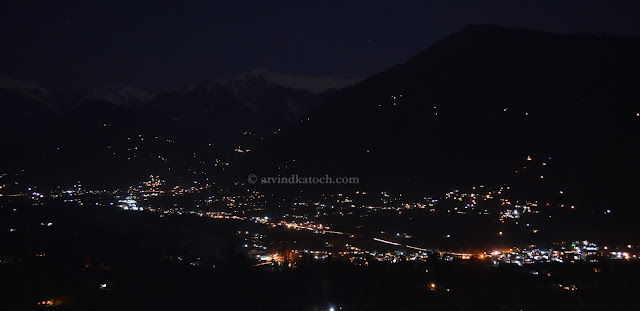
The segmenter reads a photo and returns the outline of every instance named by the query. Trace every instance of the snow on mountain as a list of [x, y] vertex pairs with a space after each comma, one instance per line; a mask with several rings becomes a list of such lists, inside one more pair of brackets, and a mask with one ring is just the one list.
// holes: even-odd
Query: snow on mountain
[[0, 74], [0, 91], [8, 93], [25, 98], [26, 99], [45, 104], [53, 109], [54, 97], [54, 93], [34, 82], [22, 81], [11, 77], [4, 74]]
[[272, 83], [282, 86], [297, 89], [307, 90], [316, 94], [321, 93], [330, 89], [340, 89], [354, 84], [362, 80], [355, 78], [350, 79], [332, 76], [323, 77], [294, 75], [271, 72], [266, 70], [255, 70], [233, 77], [236, 79], [262, 78]]
[[148, 103], [155, 98], [154, 94], [141, 90], [126, 86], [109, 86], [103, 88], [95, 89], [89, 92], [81, 98], [80, 103], [94, 102], [96, 101], [107, 102], [118, 106], [127, 107], [131, 107], [135, 105]]

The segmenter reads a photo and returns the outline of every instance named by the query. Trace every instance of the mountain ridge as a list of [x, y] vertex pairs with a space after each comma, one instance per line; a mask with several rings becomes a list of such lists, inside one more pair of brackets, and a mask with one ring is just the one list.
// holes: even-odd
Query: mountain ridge
[[[640, 94], [635, 86], [640, 80], [634, 73], [640, 71], [640, 63], [634, 55], [640, 53], [638, 41], [585, 35], [569, 35], [491, 26], [465, 28], [437, 42], [405, 63], [394, 66], [355, 85], [338, 91], [333, 100], [308, 116], [309, 120], [276, 137], [254, 153], [247, 170], [259, 175], [315, 175], [360, 176], [361, 182], [376, 187], [403, 189], [433, 189], [444, 190], [462, 186], [465, 182], [502, 184], [511, 182], [524, 184], [533, 192], [557, 193], [563, 188], [583, 202], [578, 194], [618, 192], [619, 196], [598, 196], [598, 203], [614, 197], [630, 201], [630, 196], [620, 194], [637, 186], [632, 176], [640, 171], [632, 158], [640, 155], [638, 147], [605, 138], [610, 136], [629, 141], [638, 138], [638, 116]], [[539, 169], [549, 171], [524, 181], [516, 172], [523, 167], [528, 156], [538, 159], [553, 158], [553, 164]], [[238, 173], [239, 178], [248, 172]]]

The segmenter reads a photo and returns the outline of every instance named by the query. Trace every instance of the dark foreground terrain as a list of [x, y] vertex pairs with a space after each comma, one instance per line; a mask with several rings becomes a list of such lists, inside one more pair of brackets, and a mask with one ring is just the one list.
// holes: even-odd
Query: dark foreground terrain
[[636, 294], [640, 287], [634, 279], [640, 271], [640, 266], [635, 262], [601, 260], [595, 263], [495, 266], [485, 261], [455, 261], [429, 260], [417, 262], [376, 263], [366, 266], [357, 266], [338, 260], [308, 262], [301, 258], [293, 269], [277, 265], [253, 266], [251, 259], [239, 250], [234, 232], [242, 226], [230, 220], [216, 220], [185, 216], [160, 217], [147, 212], [133, 213], [107, 207], [98, 208], [49, 205], [33, 207], [4, 202], [0, 211], [0, 304], [3, 310], [53, 309], [58, 310], [329, 310], [504, 310], [599, 310], [637, 307]]

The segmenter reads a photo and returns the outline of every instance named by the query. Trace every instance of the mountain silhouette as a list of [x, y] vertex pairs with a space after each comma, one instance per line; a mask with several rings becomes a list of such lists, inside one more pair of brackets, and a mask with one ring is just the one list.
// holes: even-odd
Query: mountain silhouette
[[358, 176], [362, 186], [407, 192], [426, 193], [485, 183], [519, 185], [524, 194], [539, 198], [562, 192], [572, 194], [577, 203], [615, 205], [631, 201], [638, 184], [640, 146], [637, 142], [640, 128], [640, 93], [637, 86], [640, 82], [640, 40], [635, 37], [551, 33], [486, 25], [467, 27], [441, 40], [408, 61], [337, 92], [334, 98], [309, 115], [307, 119], [267, 142], [245, 162], [237, 165], [245, 170], [237, 173], [238, 179], [250, 172], [265, 176], [294, 174], [308, 175]]

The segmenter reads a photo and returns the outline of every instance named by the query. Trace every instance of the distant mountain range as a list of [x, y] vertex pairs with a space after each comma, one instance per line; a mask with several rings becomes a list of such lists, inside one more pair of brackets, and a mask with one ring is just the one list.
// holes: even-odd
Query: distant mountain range
[[[105, 152], [105, 148], [131, 150], [125, 146], [131, 136], [160, 136], [181, 146], [170, 156], [163, 154], [166, 146], [146, 146], [155, 150], [146, 153], [172, 158], [173, 173], [184, 155], [193, 160], [193, 154], [205, 150], [210, 158], [220, 161], [238, 149], [249, 150], [260, 140], [297, 122], [335, 92], [337, 87], [343, 87], [358, 80], [288, 75], [259, 70], [230, 78], [198, 83], [154, 94], [126, 86], [109, 86], [78, 93], [56, 93], [34, 83], [21, 81], [0, 75], [0, 109], [2, 121], [0, 128], [0, 144], [13, 152], [3, 155], [9, 168], [38, 167], [38, 174], [51, 169], [51, 176], [73, 175], [72, 168], [85, 172], [80, 175], [90, 178], [97, 169], [123, 167], [137, 177], [157, 171], [168, 171], [170, 165], [165, 162], [128, 166], [132, 161], [130, 156], [117, 159], [104, 156], [115, 152]], [[65, 173], [54, 173], [65, 162]], [[57, 158], [63, 162], [57, 163], [52, 160], [52, 149]], [[64, 144], [65, 152], [59, 152]], [[135, 158], [145, 153], [141, 151]], [[118, 176], [128, 181], [132, 179]]]
[[[287, 92], [313, 96], [305, 93], [316, 95], [333, 92], [338, 89], [357, 83], [361, 79], [349, 79], [334, 77], [301, 76], [271, 72], [266, 70], [256, 70], [229, 78], [197, 83], [178, 88], [167, 90], [156, 94], [122, 85], [113, 85], [75, 93], [63, 93], [52, 90], [33, 82], [23, 81], [0, 74], [0, 95], [3, 99], [0, 108], [8, 121], [27, 121], [35, 116], [47, 115], [51, 118], [71, 112], [81, 106], [98, 102], [128, 109], [145, 109], [152, 108], [157, 111], [157, 103], [164, 108], [172, 111], [187, 110], [194, 107], [174, 107], [183, 105], [195, 96], [202, 96], [206, 98], [199, 98], [200, 104], [213, 106], [226, 105], [224, 96], [234, 97], [235, 104], [247, 107], [254, 113], [266, 107], [261, 107], [263, 100], [270, 96], [276, 96], [277, 91], [283, 94]], [[275, 111], [270, 114], [284, 113], [289, 115], [284, 119], [291, 118], [296, 119], [306, 111], [306, 101], [292, 103], [299, 98], [287, 98], [283, 96], [282, 100], [289, 101], [288, 108], [294, 111]], [[251, 102], [241, 102], [246, 99]], [[183, 117], [179, 115], [173, 117], [178, 118]], [[172, 99], [179, 102], [172, 103]], [[199, 114], [198, 110], [192, 113]]]

